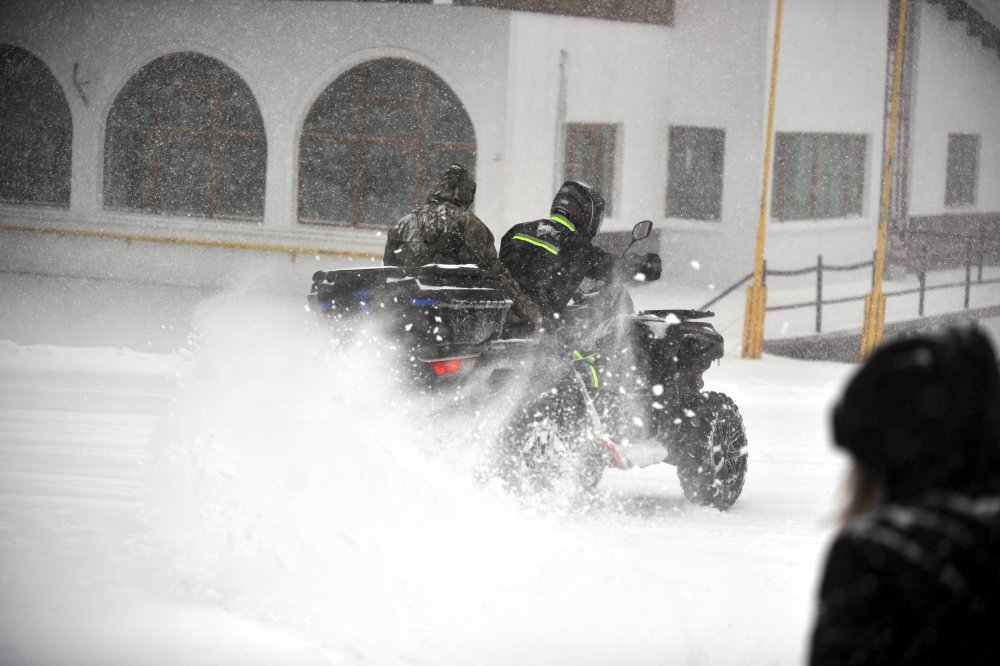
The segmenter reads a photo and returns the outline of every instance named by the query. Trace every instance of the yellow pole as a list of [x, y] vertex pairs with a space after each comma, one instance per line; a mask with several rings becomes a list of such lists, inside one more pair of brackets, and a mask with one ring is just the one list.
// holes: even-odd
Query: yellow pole
[[864, 318], [861, 340], [860, 356], [863, 361], [881, 342], [883, 337], [886, 302], [886, 298], [882, 291], [882, 284], [884, 272], [887, 240], [891, 182], [898, 118], [898, 100], [901, 83], [902, 65], [907, 15], [907, 0], [900, 0], [899, 24], [896, 47], [890, 110], [890, 122], [882, 184], [882, 195], [879, 227], [873, 273], [873, 285], [871, 293], [866, 296]]
[[762, 190], [760, 204], [754, 271], [754, 281], [747, 291], [742, 348], [742, 358], [760, 359], [762, 353], [764, 321], [766, 306], [766, 288], [763, 283], [764, 279], [764, 254], [769, 184], [771, 170], [774, 118], [781, 31], [783, 0], [777, 0], [774, 39], [771, 68]]

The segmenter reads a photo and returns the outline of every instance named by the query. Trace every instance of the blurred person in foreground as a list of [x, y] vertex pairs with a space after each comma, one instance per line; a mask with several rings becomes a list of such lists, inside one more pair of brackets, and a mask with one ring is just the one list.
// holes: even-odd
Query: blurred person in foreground
[[485, 269], [498, 279], [513, 302], [511, 318], [522, 326], [536, 329], [541, 327], [542, 322], [538, 307], [499, 260], [492, 231], [469, 209], [475, 197], [476, 183], [469, 171], [463, 165], [455, 163], [449, 166], [434, 185], [424, 204], [404, 216], [388, 231], [382, 264], [397, 266], [422, 266], [428, 264], [446, 264], [450, 265], [473, 264]]
[[843, 529], [831, 547], [823, 580], [809, 663], [814, 664], [1000, 664], [1000, 378], [995, 353], [988, 339], [975, 328], [950, 328], [937, 334], [896, 340], [880, 347], [854, 376], [833, 412], [834, 440], [853, 457]]

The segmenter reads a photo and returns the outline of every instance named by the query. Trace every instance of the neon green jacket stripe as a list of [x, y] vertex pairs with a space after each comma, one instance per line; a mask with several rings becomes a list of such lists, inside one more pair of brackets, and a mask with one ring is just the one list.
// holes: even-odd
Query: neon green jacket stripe
[[561, 217], [562, 216], [553, 215], [549, 217], [551, 220], [561, 224], [566, 227], [572, 232], [576, 232], [575, 226], [567, 220]]
[[573, 350], [574, 357], [579, 360], [587, 360], [590, 365], [589, 366], [590, 372], [592, 376], [592, 383], [595, 388], [599, 387], [599, 377], [594, 365], [594, 356], [590, 355], [585, 357], [577, 350]]
[[559, 255], [559, 250], [557, 247], [533, 237], [517, 234], [512, 237], [513, 240], [517, 240], [531, 244], [541, 248], [555, 255]]

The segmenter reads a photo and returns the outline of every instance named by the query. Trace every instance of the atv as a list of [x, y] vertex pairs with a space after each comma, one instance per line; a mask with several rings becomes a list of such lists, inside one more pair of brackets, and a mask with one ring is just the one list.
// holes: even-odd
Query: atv
[[[593, 489], [607, 467], [626, 469], [664, 463], [675, 465], [684, 494], [691, 502], [726, 510], [741, 494], [747, 468], [746, 433], [737, 405], [723, 393], [704, 390], [704, 374], [724, 353], [723, 338], [706, 320], [714, 313], [694, 310], [648, 310], [635, 313], [625, 288], [613, 282], [588, 292], [578, 292], [560, 319], [558, 330], [530, 338], [511, 336], [505, 325], [511, 302], [491, 273], [473, 266], [430, 265], [316, 272], [309, 297], [310, 308], [331, 321], [340, 338], [349, 338], [374, 325], [395, 355], [401, 381], [415, 390], [447, 396], [446, 405], [458, 400], [495, 405], [502, 395], [514, 395], [515, 404], [495, 443], [490, 473], [515, 490], [533, 491], [566, 481], [580, 489]], [[651, 233], [651, 221], [637, 223], [628, 249]]]

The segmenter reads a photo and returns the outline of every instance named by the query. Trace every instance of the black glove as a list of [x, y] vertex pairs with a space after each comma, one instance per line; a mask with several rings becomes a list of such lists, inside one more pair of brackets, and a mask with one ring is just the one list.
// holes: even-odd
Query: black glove
[[643, 276], [637, 279], [648, 281], [653, 281], [660, 278], [662, 270], [662, 263], [658, 254], [654, 253], [647, 253], [643, 255], [636, 255], [626, 254], [622, 259], [623, 266], [625, 273], [630, 277], [635, 278], [639, 275]]

